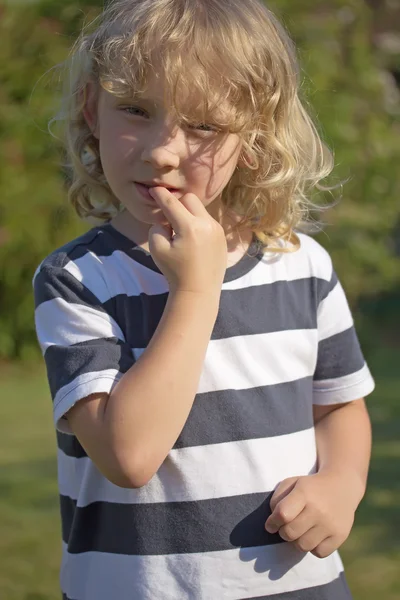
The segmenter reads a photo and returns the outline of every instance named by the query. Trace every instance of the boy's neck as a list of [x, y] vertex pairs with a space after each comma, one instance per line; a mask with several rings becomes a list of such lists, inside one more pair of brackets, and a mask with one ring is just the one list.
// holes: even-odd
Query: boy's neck
[[[227, 267], [232, 266], [238, 262], [246, 252], [252, 241], [252, 231], [243, 231], [239, 234], [234, 228], [236, 219], [232, 216], [227, 216], [216, 218], [219, 216], [215, 212], [217, 208], [213, 206], [213, 211], [209, 210], [210, 214], [219, 221], [224, 229], [226, 235], [228, 252]], [[151, 225], [137, 220], [125, 209], [111, 220], [110, 224], [118, 231], [146, 251], [150, 253], [148, 240], [148, 236]]]
[[138, 246], [149, 252], [148, 236], [151, 225], [136, 220], [127, 210], [124, 210], [118, 214], [109, 222], [112, 226], [126, 237], [134, 242]]

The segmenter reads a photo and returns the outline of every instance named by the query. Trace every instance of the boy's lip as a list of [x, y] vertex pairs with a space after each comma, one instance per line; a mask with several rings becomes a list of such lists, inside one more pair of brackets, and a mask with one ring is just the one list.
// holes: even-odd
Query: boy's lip
[[[146, 200], [151, 202], [153, 205], [155, 202], [154, 198], [150, 195], [149, 190], [150, 187], [154, 187], [155, 186], [151, 186], [137, 182], [135, 182], [135, 185], [137, 190]], [[182, 193], [179, 189], [169, 188], [169, 192], [179, 199], [182, 195]]]
[[138, 184], [143, 185], [147, 187], [163, 187], [169, 190], [179, 191], [179, 187], [173, 186], [169, 184], [158, 181], [137, 181]]

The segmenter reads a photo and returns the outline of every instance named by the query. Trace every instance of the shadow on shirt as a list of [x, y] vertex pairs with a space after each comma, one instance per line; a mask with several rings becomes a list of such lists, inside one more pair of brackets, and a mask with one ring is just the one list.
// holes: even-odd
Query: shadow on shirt
[[[281, 538], [278, 533], [271, 534], [265, 530], [265, 523], [267, 519], [271, 514], [270, 501], [274, 492], [272, 492], [263, 501], [258, 508], [248, 515], [238, 523], [232, 531], [230, 537], [230, 541], [232, 545], [240, 549], [239, 556], [241, 561], [248, 562], [254, 561], [254, 570], [258, 573], [262, 573], [269, 572], [269, 576], [270, 580], [279, 580], [305, 557], [306, 553], [302, 552]], [[276, 551], [274, 552], [269, 551], [273, 546]]]

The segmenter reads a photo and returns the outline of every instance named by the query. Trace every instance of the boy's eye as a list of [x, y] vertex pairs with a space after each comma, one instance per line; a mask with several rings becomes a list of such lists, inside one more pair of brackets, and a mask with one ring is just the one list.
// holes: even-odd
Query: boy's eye
[[190, 125], [189, 128], [192, 129], [208, 132], [212, 131], [213, 132], [217, 132], [218, 130], [217, 128], [211, 125], [204, 123], [202, 124], [200, 124]]
[[220, 130], [215, 126], [205, 123], [202, 123], [198, 124], [192, 124], [188, 126], [188, 129], [194, 133], [194, 135], [198, 135], [202, 137], [210, 137], [219, 133], [220, 133]]
[[147, 112], [139, 107], [135, 106], [129, 106], [125, 107], [122, 107], [122, 111], [134, 116], [147, 116]]

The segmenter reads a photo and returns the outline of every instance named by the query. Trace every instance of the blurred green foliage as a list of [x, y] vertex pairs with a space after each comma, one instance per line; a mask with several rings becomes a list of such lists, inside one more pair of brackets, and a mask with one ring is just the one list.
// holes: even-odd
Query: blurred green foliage
[[[399, 287], [400, 185], [398, 170], [400, 155], [399, 92], [372, 43], [373, 13], [364, 0], [272, 0], [268, 3], [286, 25], [298, 45], [303, 77], [302, 90], [319, 122], [325, 139], [335, 152], [337, 166], [333, 183], [350, 177], [349, 183], [335, 192], [335, 198], [341, 197], [340, 202], [322, 218], [328, 223], [318, 240], [330, 251], [353, 308], [367, 307], [364, 312], [379, 321], [382, 309], [393, 313], [388, 322], [393, 329], [392, 319], [397, 316], [395, 294]], [[102, 0], [44, 0], [0, 4], [0, 358], [22, 358], [36, 351], [31, 283], [35, 269], [45, 256], [86, 229], [67, 204], [60, 158], [55, 142], [46, 129], [48, 121], [57, 112], [60, 83], [54, 65], [64, 60], [83, 23], [88, 23], [97, 15], [103, 4]]]

